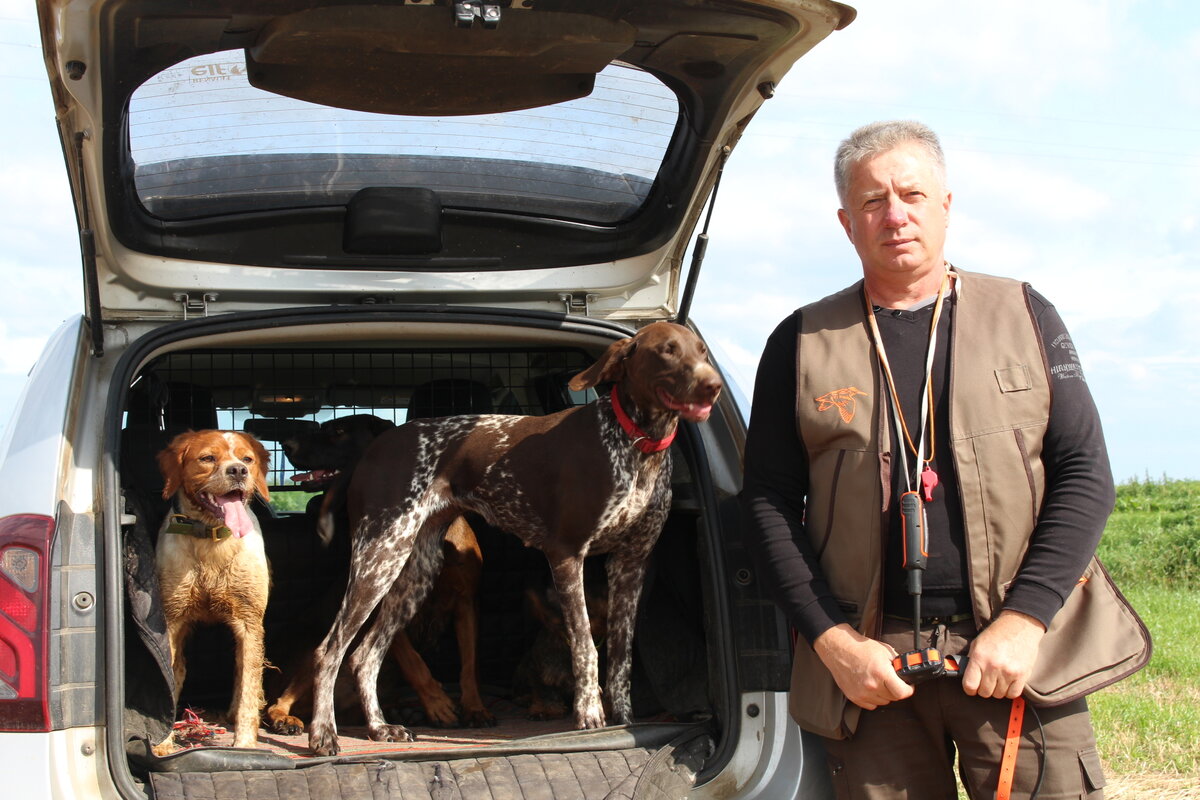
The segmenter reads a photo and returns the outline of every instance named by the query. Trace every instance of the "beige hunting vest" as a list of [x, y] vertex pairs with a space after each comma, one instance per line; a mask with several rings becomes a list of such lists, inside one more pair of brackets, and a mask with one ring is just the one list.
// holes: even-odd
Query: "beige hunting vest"
[[[950, 440], [963, 507], [970, 591], [977, 628], [982, 628], [1001, 610], [1005, 590], [1017, 574], [1046, 490], [1041, 451], [1051, 404], [1049, 379], [1039, 334], [1021, 282], [958, 271], [957, 302], [950, 339]], [[892, 480], [891, 436], [885, 390], [866, 319], [862, 282], [802, 309], [797, 342], [797, 430], [808, 454], [810, 477], [804, 525], [830, 587], [850, 623], [866, 636], [878, 636], [882, 621], [882, 572]], [[1061, 703], [1111, 682], [1142, 666], [1149, 657], [1149, 634], [1094, 560], [1044, 638], [1027, 696], [1036, 702]], [[860, 710], [848, 702], [811, 648], [803, 639], [797, 646], [790, 699], [791, 714], [803, 728], [837, 739], [854, 731]]]

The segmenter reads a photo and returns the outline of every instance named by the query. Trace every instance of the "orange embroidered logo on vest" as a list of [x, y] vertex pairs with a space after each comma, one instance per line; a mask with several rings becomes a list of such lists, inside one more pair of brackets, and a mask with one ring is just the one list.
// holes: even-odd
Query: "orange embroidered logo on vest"
[[853, 386], [832, 391], [814, 399], [818, 406], [818, 411], [825, 411], [831, 408], [837, 408], [843, 422], [848, 423], [852, 421], [856, 412], [856, 396], [861, 395], [866, 397], [866, 393]]

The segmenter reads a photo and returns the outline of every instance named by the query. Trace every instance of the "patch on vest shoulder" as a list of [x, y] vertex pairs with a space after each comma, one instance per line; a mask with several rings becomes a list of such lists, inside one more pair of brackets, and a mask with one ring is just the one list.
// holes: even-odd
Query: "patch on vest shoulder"
[[855, 415], [857, 403], [856, 396], [867, 396], [867, 393], [860, 390], [856, 387], [851, 386], [829, 392], [814, 399], [818, 406], [817, 411], [822, 412], [836, 407], [843, 422], [848, 423], [852, 421]]

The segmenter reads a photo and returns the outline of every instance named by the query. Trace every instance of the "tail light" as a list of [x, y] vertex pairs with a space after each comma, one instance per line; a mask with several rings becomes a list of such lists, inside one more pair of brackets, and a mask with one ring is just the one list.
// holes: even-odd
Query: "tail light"
[[0, 731], [50, 731], [47, 664], [49, 627], [48, 584], [50, 549], [54, 531], [54, 520], [46, 516], [29, 514], [0, 517]]

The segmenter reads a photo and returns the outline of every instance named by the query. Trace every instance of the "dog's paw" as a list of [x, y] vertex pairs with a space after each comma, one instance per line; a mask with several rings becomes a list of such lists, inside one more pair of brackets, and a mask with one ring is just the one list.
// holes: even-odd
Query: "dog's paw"
[[383, 742], [408, 742], [415, 741], [415, 737], [407, 728], [402, 725], [373, 725], [368, 728], [368, 736], [372, 741]]
[[153, 755], [161, 758], [172, 754], [179, 751], [183, 748], [175, 742], [172, 730], [163, 741], [151, 747]]
[[257, 740], [257, 732], [243, 734], [236, 734], [232, 747], [239, 748], [256, 749], [258, 745]]
[[303, 721], [296, 717], [288, 715], [281, 715], [268, 718], [266, 727], [273, 733], [284, 736], [293, 736], [303, 733], [305, 726]]
[[331, 756], [336, 755], [341, 751], [336, 732], [333, 728], [325, 726], [319, 726], [315, 724], [310, 728], [309, 745], [314, 754], [318, 756]]
[[442, 728], [459, 727], [460, 721], [457, 708], [453, 701], [443, 694], [441, 698], [432, 699], [424, 706], [429, 726]]
[[581, 711], [576, 711], [575, 718], [575, 725], [576, 729], [583, 730], [601, 728], [606, 726], [605, 716], [602, 708], [598, 703]]
[[615, 725], [627, 725], [631, 723], [633, 718], [629, 703], [618, 703], [614, 702], [613, 706], [608, 715], [609, 723]]
[[474, 728], [493, 727], [497, 725], [497, 720], [489, 711], [484, 708], [477, 709], [464, 709], [462, 717], [462, 727]]
[[566, 706], [560, 702], [535, 699], [531, 704], [527, 716], [528, 720], [543, 721], [565, 718], [568, 714], [568, 710]]

